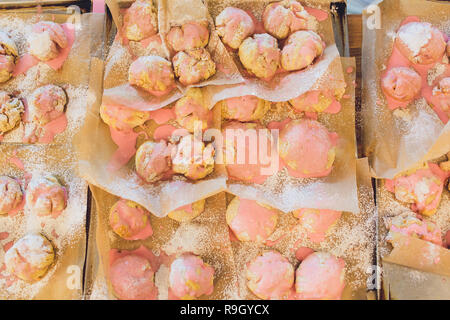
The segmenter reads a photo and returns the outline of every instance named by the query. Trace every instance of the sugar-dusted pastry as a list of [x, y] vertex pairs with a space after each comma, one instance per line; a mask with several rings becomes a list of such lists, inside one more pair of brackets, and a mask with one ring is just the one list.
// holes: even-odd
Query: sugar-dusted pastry
[[32, 94], [30, 99], [28, 99], [29, 115], [29, 121], [30, 121], [38, 125], [43, 126], [59, 117], [64, 114], [66, 103], [67, 105], [67, 96], [64, 90], [59, 86], [50, 84], [50, 85], [43, 86], [36, 89]]
[[289, 104], [297, 111], [302, 112], [316, 112], [318, 113], [325, 112], [333, 113], [337, 110], [330, 110], [330, 108], [333, 104], [334, 101], [339, 101], [343, 96], [345, 92], [345, 88], [337, 89], [333, 91], [330, 90], [322, 91], [317, 90], [309, 91], [293, 99], [289, 100]]
[[26, 204], [33, 214], [40, 216], [48, 216], [50, 215], [55, 218], [60, 215], [67, 205], [67, 193], [65, 188], [60, 183], [57, 178], [51, 175], [33, 177], [29, 183], [26, 190]]
[[100, 115], [103, 121], [112, 128], [120, 131], [124, 131], [129, 130], [144, 124], [150, 117], [149, 112], [132, 109], [124, 106], [112, 104], [113, 105], [102, 104], [100, 107]]
[[314, 30], [317, 26], [317, 22], [316, 18], [308, 13], [298, 1], [294, 0], [286, 0], [269, 4], [265, 9], [263, 13], [263, 23], [266, 31], [273, 36], [279, 39], [284, 39], [291, 33], [300, 30]]
[[226, 213], [226, 220], [229, 227], [240, 241], [251, 241], [264, 242], [273, 233], [276, 227], [278, 219], [278, 211], [256, 201], [252, 200], [235, 197], [228, 205]]
[[215, 63], [212, 59], [210, 54], [205, 48], [199, 48], [197, 49], [192, 49], [178, 52], [173, 58], [172, 61], [176, 76], [183, 85], [192, 85], [208, 79], [216, 73], [216, 67]]
[[198, 298], [204, 295], [211, 295], [214, 289], [214, 269], [208, 264], [203, 261], [202, 258], [191, 253], [185, 253], [178, 257], [171, 263], [169, 277], [169, 289], [174, 296], [184, 300], [190, 300]]
[[128, 80], [131, 85], [134, 85], [150, 93], [155, 96], [162, 96], [170, 92], [175, 87], [174, 75], [171, 63], [162, 57], [154, 55], [142, 56], [136, 59], [130, 66], [128, 74]]
[[53, 262], [55, 258], [55, 254], [53, 246], [49, 240], [44, 236], [38, 233], [29, 233], [24, 236], [15, 242], [13, 246], [5, 253], [4, 259], [7, 270], [16, 277], [28, 282], [33, 282], [42, 278], [47, 272], [50, 266]]
[[173, 150], [171, 155], [173, 170], [176, 173], [182, 174], [189, 179], [196, 180], [204, 178], [211, 173], [214, 169], [215, 160], [214, 159], [215, 150], [211, 142], [206, 144], [204, 142], [194, 137], [195, 136], [190, 134], [181, 138], [179, 142]]
[[208, 22], [188, 22], [180, 26], [176, 26], [171, 28], [167, 35], [167, 42], [170, 48], [177, 52], [187, 50], [205, 47], [208, 43], [209, 37]]
[[238, 49], [244, 39], [252, 35], [255, 30], [255, 26], [253, 20], [248, 13], [241, 9], [233, 7], [227, 7], [216, 17], [215, 21], [217, 33], [225, 44], [234, 49]]
[[168, 217], [176, 221], [181, 222], [188, 222], [194, 219], [198, 216], [204, 211], [205, 207], [205, 199], [203, 199], [190, 204], [186, 205], [179, 208], [173, 211], [168, 214]]
[[157, 11], [155, 6], [152, 0], [137, 0], [127, 9], [124, 18], [124, 27], [125, 35], [129, 40], [134, 41], [140, 41], [146, 38], [150, 37], [154, 35], [158, 32], [157, 15]]
[[197, 122], [201, 130], [206, 130], [210, 124], [211, 126], [212, 116], [212, 111], [209, 110], [204, 97], [202, 89], [194, 87], [188, 89], [184, 97], [180, 98], [175, 104], [174, 109], [176, 116], [176, 120], [179, 124], [181, 126], [186, 129], [190, 132], [194, 132], [195, 126]]
[[400, 174], [393, 179], [387, 179], [385, 182], [386, 189], [394, 194], [396, 199], [406, 203], [411, 204], [411, 209], [416, 212], [428, 216], [434, 215], [439, 205], [445, 181], [448, 177], [449, 173], [444, 172], [437, 164], [432, 163], [428, 163], [425, 167], [409, 171], [403, 174]]
[[388, 221], [388, 226], [389, 232], [387, 236], [387, 240], [389, 241], [393, 239], [395, 233], [400, 233], [404, 235], [413, 237], [428, 241], [438, 245], [442, 245], [442, 233], [439, 227], [434, 223], [430, 221], [426, 220], [422, 220], [416, 217], [414, 213], [406, 212], [401, 214], [394, 217]]
[[4, 91], [0, 91], [0, 136], [7, 132], [15, 128], [20, 122], [22, 118], [22, 115], [25, 111], [23, 103], [19, 98], [13, 97]]
[[320, 242], [324, 240], [326, 236], [329, 231], [341, 216], [342, 212], [333, 210], [325, 209], [304, 209], [294, 210], [293, 215], [298, 219], [300, 224], [306, 229], [308, 237], [312, 242]]
[[18, 55], [18, 51], [15, 42], [4, 32], [0, 31], [0, 83], [8, 81], [12, 76], [12, 75]]
[[411, 101], [419, 94], [422, 84], [422, 80], [420, 76], [417, 72], [410, 68], [404, 67], [396, 67], [389, 70], [384, 76], [381, 83], [384, 94], [389, 96], [398, 101], [403, 102], [407, 102]]
[[251, 121], [255, 121], [261, 119], [266, 113], [270, 107], [270, 102], [251, 95], [245, 95], [247, 96], [235, 97], [226, 99], [219, 102], [221, 106], [222, 114], [225, 119], [236, 120], [243, 122]]
[[290, 71], [301, 70], [312, 64], [314, 60], [322, 55], [325, 45], [319, 35], [313, 31], [305, 31], [301, 30], [295, 32], [288, 37], [281, 52], [281, 65], [284, 70]]
[[306, 257], [300, 264], [296, 271], [296, 280], [295, 287], [298, 299], [303, 300], [340, 300], [345, 284], [345, 262], [341, 259], [336, 257], [329, 253], [323, 252], [314, 252]]
[[267, 251], [250, 262], [247, 266], [246, 271], [247, 285], [251, 292], [261, 299], [268, 300], [279, 300], [288, 298], [294, 283], [294, 269], [290, 262], [278, 252], [274, 251]]
[[425, 65], [439, 61], [444, 55], [446, 48], [446, 44], [443, 33], [437, 28], [426, 22], [410, 22], [401, 26], [396, 34], [395, 43], [400, 52], [413, 63]]
[[57, 23], [49, 21], [41, 21], [33, 25], [32, 30], [30, 34], [27, 39], [30, 54], [42, 61], [47, 61], [53, 59], [57, 57], [61, 49], [68, 47], [68, 40], [64, 31], [61, 25]]
[[135, 254], [131, 254], [119, 258], [112, 263], [110, 267], [109, 275], [110, 280], [115, 296], [122, 300], [150, 300], [154, 299], [156, 287], [154, 281], [154, 272], [149, 261], [145, 258]]
[[142, 144], [138, 149], [136, 153], [135, 160], [136, 171], [138, 175], [148, 183], [152, 183], [159, 180], [170, 170], [171, 164], [171, 160], [170, 158], [172, 149], [172, 145], [163, 140], [159, 142], [148, 141]]
[[326, 127], [314, 120], [293, 120], [286, 125], [280, 132], [280, 156], [287, 167], [291, 175], [298, 177], [322, 177], [326, 176], [331, 172], [335, 157], [335, 136], [328, 131]]
[[450, 112], [450, 77], [446, 77], [446, 78], [441, 79], [437, 85], [433, 88], [432, 95], [437, 98], [440, 104], [440, 108], [441, 108], [446, 112]]
[[22, 189], [18, 181], [14, 179], [7, 176], [0, 176], [0, 215], [3, 215], [11, 213], [19, 207], [23, 200], [23, 194]]
[[277, 151], [272, 148], [273, 143], [271, 133], [259, 124], [249, 122], [243, 123], [236, 121], [231, 121], [223, 126], [222, 133], [224, 141], [224, 161], [228, 175], [231, 179], [241, 181], [261, 184], [270, 176], [276, 172], [278, 168], [271, 168], [271, 163], [264, 163], [264, 156], [257, 156], [264, 153], [260, 149], [264, 144], [267, 148], [267, 156], [272, 158], [273, 152]]
[[109, 215], [109, 222], [112, 229], [119, 236], [127, 240], [143, 240], [151, 236], [153, 233], [149, 218], [150, 213], [144, 208], [138, 204], [130, 200], [120, 199], [111, 207]]
[[248, 71], [256, 76], [256, 77], [264, 79], [269, 79], [274, 76], [280, 64], [280, 50], [276, 39], [267, 33], [262, 34], [256, 34], [251, 37], [246, 38], [239, 47], [239, 58], [243, 65]]

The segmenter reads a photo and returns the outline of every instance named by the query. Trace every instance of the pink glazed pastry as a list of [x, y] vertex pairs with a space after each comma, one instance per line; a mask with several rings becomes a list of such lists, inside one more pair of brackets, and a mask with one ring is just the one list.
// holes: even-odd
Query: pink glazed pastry
[[31, 97], [28, 101], [29, 113], [29, 120], [34, 123], [38, 125], [43, 126], [56, 119], [63, 115], [65, 110], [65, 107], [67, 103], [67, 96], [65, 92], [61, 87], [52, 84], [44, 86], [38, 88], [33, 92]]
[[22, 189], [18, 181], [14, 179], [7, 176], [0, 176], [0, 215], [8, 214], [12, 212], [18, 208], [22, 202], [24, 197]]
[[141, 111], [129, 108], [124, 106], [118, 105], [110, 105], [102, 104], [100, 107], [100, 116], [104, 122], [112, 128], [119, 131], [127, 131], [136, 127], [143, 125], [146, 121], [150, 119], [150, 113], [145, 111]]
[[420, 92], [422, 84], [422, 80], [419, 74], [410, 68], [404, 67], [397, 67], [389, 70], [383, 78], [382, 81], [382, 89], [385, 94], [400, 102], [409, 102], [413, 100], [417, 97]]
[[176, 118], [179, 125], [186, 129], [190, 132], [194, 132], [194, 127], [197, 122], [200, 126], [200, 129], [203, 130], [207, 129], [211, 125], [212, 119], [212, 111], [209, 110], [202, 89], [193, 87], [188, 89], [184, 97], [180, 98], [176, 103], [174, 107]]
[[187, 50], [201, 48], [205, 47], [208, 43], [209, 37], [208, 22], [188, 22], [181, 26], [172, 27], [167, 35], [167, 42], [170, 48], [177, 52]]
[[142, 144], [138, 149], [136, 153], [135, 160], [136, 172], [142, 179], [149, 183], [153, 183], [160, 180], [170, 170], [171, 164], [170, 156], [172, 151], [172, 145], [163, 140], [159, 142], [148, 141]]
[[245, 95], [247, 96], [235, 97], [226, 99], [220, 102], [219, 103], [221, 107], [223, 118], [231, 120], [237, 120], [242, 122], [255, 121], [261, 119], [266, 113], [270, 107], [270, 102], [251, 95]]
[[323, 209], [301, 209], [293, 211], [293, 216], [299, 219], [299, 223], [306, 229], [309, 239], [313, 242], [319, 243], [324, 240], [326, 236], [329, 231], [341, 216], [342, 212], [333, 210]]
[[29, 183], [26, 190], [26, 204], [31, 211], [38, 216], [51, 216], [54, 218], [58, 217], [66, 207], [67, 203], [67, 191], [60, 183], [57, 178], [51, 175], [33, 177]]
[[30, 54], [42, 61], [48, 61], [53, 59], [57, 57], [60, 51], [68, 46], [68, 40], [64, 31], [64, 30], [60, 24], [49, 21], [42, 21], [33, 25], [31, 33], [27, 40]]
[[145, 208], [134, 202], [129, 200], [121, 199], [116, 202], [110, 209], [109, 220], [110, 225], [114, 232], [122, 238], [129, 240], [143, 240], [151, 236], [153, 233], [149, 218], [150, 214]]
[[16, 64], [16, 60], [18, 57], [18, 50], [14, 41], [14, 40], [5, 33], [0, 31], [0, 83], [3, 83], [9, 80], [12, 76], [14, 68]]
[[168, 216], [170, 218], [181, 223], [183, 222], [187, 222], [191, 221], [201, 214], [204, 211], [205, 207], [205, 199], [203, 199], [193, 203], [183, 206], [169, 213]]
[[172, 61], [176, 77], [177, 77], [181, 84], [186, 86], [198, 83], [208, 79], [216, 73], [216, 64], [212, 59], [210, 54], [205, 48], [198, 48], [178, 52], [173, 58]]
[[297, 31], [289, 36], [281, 52], [281, 65], [284, 70], [290, 71], [301, 70], [312, 64], [314, 60], [322, 55], [325, 45], [320, 36], [313, 31]]
[[433, 88], [432, 94], [440, 103], [440, 107], [446, 112], [450, 115], [450, 77], [446, 77], [446, 78], [441, 79], [437, 85]]
[[241, 44], [245, 39], [253, 34], [255, 30], [255, 26], [253, 20], [248, 13], [241, 9], [233, 7], [226, 7], [216, 18], [216, 29], [218, 34], [221, 38], [224, 43], [233, 49], [238, 49]]
[[127, 9], [124, 18], [124, 27], [125, 36], [131, 41], [140, 41], [146, 38], [148, 38], [154, 35], [158, 32], [157, 17], [157, 11], [154, 5], [152, 0], [137, 0]]
[[17, 125], [21, 122], [23, 114], [24, 114], [25, 110], [22, 100], [12, 96], [6, 92], [0, 90], [0, 136], [12, 130], [17, 127]]

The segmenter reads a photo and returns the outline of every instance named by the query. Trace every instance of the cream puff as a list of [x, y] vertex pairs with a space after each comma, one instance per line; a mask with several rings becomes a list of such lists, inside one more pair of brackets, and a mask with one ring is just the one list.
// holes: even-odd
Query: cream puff
[[59, 86], [50, 84], [50, 85], [43, 86], [38, 88], [32, 93], [31, 97], [28, 101], [29, 113], [29, 121], [40, 126], [43, 126], [64, 114], [67, 101], [67, 96], [64, 90]]
[[5, 253], [4, 259], [7, 270], [16, 277], [28, 282], [34, 282], [42, 278], [47, 272], [51, 264], [54, 262], [55, 256], [54, 248], [50, 241], [44, 236], [38, 233], [29, 233], [15, 242], [13, 246]]
[[122, 199], [119, 200], [111, 207], [109, 215], [109, 222], [113, 231], [122, 238], [128, 240], [143, 240], [151, 236], [153, 233], [149, 218], [150, 214], [145, 208], [134, 202], [129, 200]]
[[140, 41], [146, 38], [150, 37], [154, 35], [158, 32], [157, 15], [157, 10], [154, 5], [152, 0], [137, 0], [127, 9], [123, 19], [124, 25], [124, 29], [125, 35], [128, 40], [135, 41]]
[[202, 89], [194, 87], [188, 89], [184, 97], [180, 98], [175, 104], [174, 109], [176, 116], [176, 120], [180, 126], [186, 129], [190, 132], [194, 132], [195, 126], [198, 122], [200, 130], [205, 130], [211, 125], [212, 117], [212, 111], [209, 110], [207, 105], [203, 94]]
[[148, 120], [150, 119], [150, 113], [145, 111], [141, 111], [129, 108], [124, 106], [118, 105], [110, 105], [102, 104], [100, 107], [100, 116], [103, 121], [112, 128], [116, 130], [122, 131], [126, 131], [142, 125]]
[[46, 175], [44, 176], [33, 177], [26, 188], [26, 204], [31, 211], [38, 216], [51, 216], [54, 218], [58, 217], [66, 207], [67, 203], [67, 191], [60, 183], [57, 178], [51, 175]]
[[410, 22], [401, 26], [396, 34], [395, 43], [400, 52], [413, 63], [424, 65], [433, 63], [442, 59], [446, 49], [446, 44], [443, 33], [437, 28], [426, 22]]
[[181, 51], [194, 49], [206, 47], [208, 43], [209, 37], [208, 22], [188, 22], [180, 26], [176, 26], [171, 28], [167, 35], [167, 40], [168, 46], [176, 52]]
[[0, 91], [0, 135], [2, 135], [9, 131], [13, 129], [21, 122], [23, 113], [25, 111], [23, 103], [20, 99], [13, 97], [4, 91]]
[[23, 200], [23, 192], [21, 187], [18, 181], [14, 179], [7, 176], [0, 176], [0, 215], [8, 214], [18, 209]]
[[418, 238], [425, 241], [428, 241], [440, 246], [442, 245], [442, 233], [439, 227], [434, 223], [430, 221], [417, 219], [416, 215], [406, 212], [394, 217], [388, 221], [388, 226], [389, 232], [387, 236], [387, 241], [391, 241], [394, 237], [394, 233], [400, 233], [404, 235], [413, 237]]
[[419, 93], [421, 89], [422, 84], [422, 80], [420, 76], [417, 72], [410, 68], [404, 67], [396, 67], [389, 70], [382, 79], [381, 85], [384, 93], [389, 96], [398, 101], [403, 102], [408, 102], [413, 100]]
[[13, 71], [15, 66], [18, 55], [18, 50], [14, 41], [5, 33], [0, 31], [0, 83], [3, 83], [9, 80], [12, 76]]
[[270, 4], [265, 8], [262, 18], [265, 30], [270, 34], [278, 39], [283, 39], [293, 32], [300, 30], [314, 30], [317, 26], [317, 22], [316, 18], [308, 13], [298, 1], [294, 0], [283, 0], [285, 1], [275, 2]]
[[294, 210], [293, 215], [298, 219], [300, 224], [306, 229], [308, 237], [312, 242], [318, 243], [324, 240], [327, 234], [333, 226], [341, 216], [342, 212], [333, 210], [325, 209], [304, 209]]
[[168, 216], [170, 218], [181, 223], [183, 222], [187, 222], [191, 221], [197, 217], [204, 211], [205, 207], [205, 199], [203, 199], [190, 204], [186, 205], [179, 208], [169, 213]]
[[433, 215], [436, 211], [439, 205], [445, 181], [449, 174], [441, 170], [437, 164], [431, 163], [422, 168], [417, 169], [398, 175], [393, 179], [387, 179], [385, 182], [386, 189], [394, 194], [396, 199], [402, 202], [410, 204], [413, 211], [427, 216]]
[[209, 295], [213, 293], [214, 287], [214, 269], [208, 264], [203, 261], [200, 257], [190, 253], [184, 253], [173, 261], [170, 266], [169, 281], [169, 289], [174, 296], [182, 300], [192, 300], [200, 297], [204, 295]]
[[239, 57], [242, 64], [249, 72], [259, 78], [266, 79], [272, 78], [275, 74], [280, 64], [280, 50], [276, 39], [267, 33], [262, 34], [256, 34], [251, 37], [246, 38], [239, 47]]
[[269, 172], [270, 164], [263, 163], [263, 158], [259, 156], [261, 147], [265, 144], [267, 151], [267, 156], [272, 156], [272, 152], [277, 152], [273, 148], [273, 138], [268, 130], [258, 124], [249, 122], [245, 123], [233, 121], [223, 126], [222, 133], [224, 141], [224, 161], [229, 178], [240, 181], [256, 183], [261, 184], [271, 175], [276, 172]]
[[345, 262], [341, 259], [336, 257], [329, 253], [323, 252], [314, 252], [306, 257], [300, 264], [296, 271], [296, 277], [295, 288], [298, 300], [340, 300], [345, 284]]
[[31, 33], [27, 39], [30, 54], [42, 61], [47, 61], [56, 58], [60, 52], [60, 51], [68, 46], [68, 40], [66, 36], [65, 32], [61, 25], [57, 23], [49, 21], [42, 21], [33, 25]]
[[217, 33], [222, 39], [223, 43], [227, 45], [233, 49], [238, 49], [241, 44], [245, 39], [253, 34], [255, 30], [255, 26], [253, 20], [248, 13], [241, 9], [233, 7], [227, 7], [217, 16], [215, 20]]
[[223, 100], [219, 103], [221, 107], [223, 117], [226, 119], [239, 121], [244, 122], [260, 120], [266, 113], [270, 107], [270, 102], [251, 95], [245, 95], [247, 96], [236, 97], [230, 98]]
[[301, 70], [312, 64], [316, 58], [320, 57], [324, 51], [325, 45], [320, 36], [313, 31], [297, 31], [290, 35], [287, 39], [281, 52], [281, 65], [284, 70], [290, 71]]
[[298, 112], [315, 112], [319, 113], [323, 112], [327, 112], [327, 109], [332, 105], [333, 101], [339, 101], [343, 96], [345, 92], [345, 88], [337, 89], [333, 91], [329, 90], [321, 91], [317, 90], [309, 91], [293, 99], [289, 100], [289, 104]]
[[264, 242], [273, 233], [276, 227], [278, 219], [278, 212], [274, 209], [271, 208], [256, 201], [252, 200], [235, 197], [228, 205], [226, 213], [226, 220], [229, 227], [240, 241], [249, 241]]
[[280, 156], [284, 163], [287, 167], [291, 175], [298, 177], [323, 177], [328, 175], [331, 171], [335, 158], [336, 150], [334, 136], [328, 131], [326, 127], [314, 120], [293, 120], [286, 125], [280, 132]]
[[146, 91], [155, 96], [163, 96], [169, 93], [175, 86], [174, 74], [171, 63], [162, 57], [154, 55], [142, 56], [138, 58], [130, 65], [128, 75], [128, 80], [130, 84], [138, 87]]
[[190, 179], [195, 180], [201, 179], [213, 172], [215, 163], [214, 156], [215, 150], [211, 142], [206, 144], [204, 142], [194, 137], [194, 135], [188, 134], [190, 135], [183, 136], [172, 151], [171, 157], [173, 172], [181, 174]]
[[156, 288], [154, 281], [154, 276], [155, 272], [152, 267], [149, 261], [143, 257], [134, 254], [130, 254], [119, 258], [112, 263], [110, 267], [109, 276], [110, 280], [115, 296], [122, 300], [150, 300], [154, 299]]
[[250, 262], [247, 266], [246, 271], [247, 285], [251, 292], [261, 299], [266, 300], [276, 300], [287, 299], [291, 292], [292, 287], [294, 283], [294, 269], [290, 262], [278, 252], [274, 251], [267, 251]]
[[432, 94], [438, 100], [440, 104], [440, 108], [446, 112], [450, 112], [450, 77], [446, 77], [446, 78], [441, 79], [438, 83], [433, 89]]
[[181, 84], [186, 85], [184, 86], [195, 84], [208, 79], [216, 73], [216, 64], [212, 59], [210, 54], [205, 48], [198, 48], [178, 52], [173, 58], [172, 61], [176, 77], [177, 77]]
[[136, 172], [142, 179], [149, 183], [153, 183], [160, 180], [167, 173], [168, 173], [171, 167], [171, 159], [172, 145], [163, 140], [159, 142], [148, 141], [142, 144], [138, 149], [136, 153], [135, 160]]

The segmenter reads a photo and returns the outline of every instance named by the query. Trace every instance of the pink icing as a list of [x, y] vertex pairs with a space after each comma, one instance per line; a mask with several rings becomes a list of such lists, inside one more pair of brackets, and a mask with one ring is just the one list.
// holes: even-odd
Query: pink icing
[[232, 114], [234, 119], [241, 121], [250, 121], [252, 116], [258, 105], [259, 99], [255, 96], [249, 95], [239, 97], [229, 98], [224, 101], [230, 114]]
[[319, 22], [324, 21], [328, 18], [328, 12], [325, 11], [320, 9], [304, 6], [304, 8], [308, 13], [316, 18]]
[[295, 256], [298, 261], [302, 261], [306, 259], [309, 255], [315, 252], [313, 249], [306, 247], [298, 247], [295, 252]]
[[[128, 200], [121, 199], [116, 203], [114, 212], [118, 214], [119, 220], [115, 225], [110, 217], [110, 224], [113, 230], [121, 226], [127, 226], [129, 231], [131, 235], [128, 237], [124, 237], [124, 239], [129, 240], [143, 240], [149, 237], [153, 234], [153, 231], [149, 221], [148, 212], [140, 206], [135, 207], [131, 207], [127, 205]], [[144, 226], [142, 226], [142, 222], [146, 216], [147, 220]]]
[[437, 245], [442, 246], [441, 231], [438, 226], [434, 225], [434, 229], [433, 230], [429, 224], [425, 222], [420, 220], [415, 223], [411, 223], [406, 226], [398, 226], [394, 224], [391, 225], [389, 231], [395, 232], [410, 236], [418, 235], [420, 239], [431, 242]]
[[174, 120], [176, 117], [174, 110], [171, 108], [165, 108], [156, 110], [148, 112], [150, 113], [150, 119], [154, 120], [158, 125], [160, 125], [166, 123], [171, 120]]
[[167, 125], [162, 125], [156, 128], [153, 134], [153, 137], [155, 141], [166, 140], [168, 140], [177, 129], [176, 127], [172, 125], [166, 124]]
[[0, 240], [4, 240], [8, 238], [9, 237], [9, 233], [7, 232], [0, 232]]
[[[318, 90], [313, 90], [307, 92], [299, 97], [290, 101], [296, 111], [304, 111], [308, 112], [315, 113], [315, 110], [309, 110], [308, 106], [317, 104], [319, 102], [319, 98], [320, 94], [321, 94], [331, 99], [330, 103], [323, 112], [333, 114], [339, 113], [342, 107], [340, 102], [336, 100], [335, 95], [330, 91], [332, 90], [327, 90], [322, 92]], [[301, 105], [296, 106], [296, 99], [298, 99], [301, 98]]]
[[108, 164], [108, 171], [116, 171], [128, 163], [131, 158], [133, 157], [136, 152], [136, 143], [139, 133], [134, 132], [133, 130], [121, 131], [115, 129], [110, 127], [111, 136], [114, 142], [118, 147], [118, 149], [114, 153]]
[[307, 234], [310, 240], [315, 243], [319, 243], [325, 240], [326, 234], [330, 228], [341, 216], [342, 212], [338, 211], [331, 210], [325, 209], [300, 209], [294, 212], [294, 216], [299, 219], [300, 224], [307, 230]]

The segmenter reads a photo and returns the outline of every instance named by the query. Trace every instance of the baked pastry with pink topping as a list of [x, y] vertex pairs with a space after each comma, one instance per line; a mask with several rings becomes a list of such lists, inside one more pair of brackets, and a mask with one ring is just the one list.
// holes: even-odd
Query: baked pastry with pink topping
[[209, 37], [208, 22], [188, 22], [180, 26], [176, 26], [171, 28], [167, 35], [167, 42], [170, 48], [177, 52], [187, 50], [201, 48], [206, 47], [207, 43], [208, 45]]
[[161, 179], [171, 168], [171, 160], [170, 158], [172, 149], [172, 145], [163, 140], [159, 142], [148, 141], [142, 144], [138, 149], [136, 153], [135, 160], [136, 171], [138, 175], [148, 183], [152, 183]]
[[134, 254], [130, 254], [119, 258], [112, 263], [110, 267], [109, 276], [113, 291], [116, 297], [122, 300], [150, 300], [154, 299], [156, 288], [154, 281], [154, 271], [149, 261], [143, 257]]
[[4, 260], [7, 270], [16, 277], [28, 282], [34, 282], [40, 280], [47, 272], [52, 263], [54, 262], [55, 256], [54, 248], [50, 241], [44, 236], [38, 233], [29, 233], [24, 236], [15, 242], [13, 246], [5, 253]]
[[168, 216], [170, 218], [181, 223], [182, 222], [188, 222], [194, 219], [198, 216], [204, 211], [205, 207], [205, 199], [203, 199], [190, 204], [186, 205], [179, 208], [169, 213]]
[[248, 13], [241, 9], [233, 7], [227, 7], [216, 17], [215, 21], [217, 33], [225, 44], [234, 49], [238, 49], [241, 44], [245, 39], [253, 34], [255, 30], [255, 26], [253, 20]]
[[205, 143], [190, 134], [181, 138], [179, 142], [172, 151], [171, 157], [173, 172], [181, 174], [190, 179], [195, 180], [202, 179], [211, 173], [214, 169], [215, 162], [214, 158], [215, 150], [212, 143]]
[[222, 114], [225, 119], [241, 121], [242, 122], [255, 121], [261, 119], [266, 113], [270, 107], [270, 102], [251, 95], [245, 95], [247, 96], [235, 97], [226, 99], [219, 102], [221, 106]]
[[398, 101], [403, 102], [407, 102], [411, 101], [419, 94], [422, 84], [422, 80], [419, 74], [410, 68], [404, 67], [396, 67], [389, 70], [382, 79], [382, 88], [384, 93], [389, 96]]
[[294, 217], [298, 218], [300, 224], [306, 229], [308, 237], [312, 242], [318, 243], [324, 240], [327, 234], [333, 226], [341, 216], [342, 212], [333, 210], [325, 209], [308, 209], [302, 208], [293, 212]]
[[2, 135], [9, 131], [13, 129], [20, 123], [22, 119], [22, 115], [25, 111], [23, 103], [20, 99], [12, 96], [6, 92], [0, 90], [0, 135]]
[[202, 89], [194, 87], [188, 89], [184, 97], [180, 98], [175, 104], [174, 109], [176, 116], [176, 120], [180, 126], [186, 129], [190, 132], [194, 132], [194, 128], [197, 123], [201, 126], [198, 129], [204, 130], [207, 129], [210, 124], [211, 126], [212, 116], [212, 111], [209, 110], [207, 105], [203, 94]]
[[0, 215], [3, 215], [11, 213], [19, 207], [23, 200], [23, 192], [21, 187], [18, 181], [14, 179], [7, 176], [0, 176]]
[[345, 262], [341, 259], [336, 257], [329, 253], [323, 252], [314, 252], [306, 257], [300, 264], [296, 271], [296, 280], [295, 287], [298, 300], [340, 300], [345, 284]]
[[273, 233], [276, 227], [278, 219], [278, 212], [274, 209], [271, 208], [256, 201], [252, 200], [235, 197], [228, 205], [226, 213], [226, 220], [229, 227], [240, 241], [249, 241], [264, 242]]
[[44, 176], [33, 177], [29, 183], [26, 190], [26, 204], [35, 215], [42, 216], [48, 216], [50, 215], [55, 218], [60, 215], [67, 205], [67, 195], [66, 190], [60, 183], [57, 178], [51, 175], [46, 175]]
[[256, 76], [256, 77], [264, 79], [271, 79], [275, 74], [280, 64], [280, 50], [276, 39], [267, 33], [262, 34], [256, 34], [251, 37], [246, 38], [239, 47], [239, 57], [242, 64], [248, 71]]
[[313, 63], [315, 59], [321, 56], [325, 47], [324, 43], [318, 34], [313, 31], [297, 31], [288, 37], [281, 52], [281, 65], [284, 70], [291, 71], [300, 70], [305, 68]]
[[270, 34], [278, 39], [283, 39], [293, 32], [300, 30], [314, 30], [317, 26], [317, 22], [316, 18], [308, 13], [299, 2], [292, 0], [283, 0], [285, 1], [276, 2], [269, 4], [265, 9], [262, 17], [265, 30]]
[[215, 63], [212, 59], [210, 54], [205, 48], [198, 48], [178, 52], [173, 58], [172, 61], [176, 77], [184, 85], [192, 85], [208, 79], [216, 73], [216, 67]]
[[124, 18], [124, 29], [125, 35], [129, 40], [134, 41], [140, 41], [146, 38], [150, 37], [154, 35], [158, 32], [157, 15], [157, 11], [155, 6], [152, 0], [137, 0], [127, 9]]
[[334, 136], [328, 131], [326, 127], [314, 120], [293, 120], [286, 125], [280, 132], [280, 156], [287, 167], [291, 175], [298, 177], [323, 177], [328, 175], [331, 171], [335, 158], [336, 150]]
[[142, 125], [151, 118], [149, 112], [132, 109], [124, 106], [118, 105], [110, 105], [102, 104], [100, 107], [100, 116], [104, 122], [112, 128], [121, 131], [126, 131]]
[[12, 76], [18, 54], [18, 50], [14, 41], [4, 32], [0, 31], [0, 83], [3, 83], [9, 80]]
[[191, 300], [196, 299], [204, 295], [209, 295], [213, 293], [214, 287], [214, 269], [208, 264], [203, 261], [202, 258], [191, 253], [183, 254], [173, 261], [170, 267], [169, 280], [169, 289], [173, 295], [182, 300]]
[[345, 92], [345, 87], [340, 89], [336, 89], [333, 91], [329, 90], [325, 91], [321, 91], [315, 90], [309, 91], [293, 99], [289, 100], [289, 104], [297, 111], [302, 112], [315, 112], [319, 113], [323, 112], [327, 112], [327, 109], [333, 104], [333, 100], [338, 101], [342, 98]]
[[387, 241], [391, 241], [395, 235], [393, 233], [400, 233], [404, 235], [413, 237], [418, 238], [425, 241], [428, 241], [440, 246], [442, 245], [442, 233], [439, 227], [434, 223], [430, 221], [426, 220], [422, 220], [418, 218], [412, 213], [405, 212], [392, 218], [388, 221], [388, 226], [389, 232], [387, 236]]
[[110, 208], [109, 221], [110, 225], [113, 231], [122, 238], [129, 240], [143, 240], [151, 236], [153, 233], [149, 218], [150, 214], [147, 210], [138, 204], [130, 200], [120, 199]]
[[68, 45], [68, 40], [64, 31], [61, 25], [57, 23], [49, 21], [41, 21], [33, 25], [31, 34], [28, 36], [27, 40], [30, 54], [42, 61], [47, 61], [56, 58], [60, 52], [60, 50], [66, 48]]
[[251, 292], [261, 299], [266, 300], [276, 300], [287, 299], [291, 292], [292, 287], [294, 283], [294, 269], [290, 262], [278, 252], [274, 251], [267, 251], [250, 262], [247, 266], [246, 271], [247, 285]]
[[396, 34], [395, 43], [400, 52], [413, 63], [424, 65], [430, 64], [441, 60], [446, 50], [446, 44], [443, 33], [437, 28], [426, 22], [410, 22], [401, 26]]
[[441, 79], [435, 87], [434, 87], [432, 92], [433, 96], [437, 98], [440, 104], [440, 108], [441, 108], [446, 112], [450, 112], [450, 77], [446, 77], [446, 78]]
[[39, 126], [43, 126], [59, 117], [64, 114], [66, 103], [67, 105], [67, 96], [64, 90], [59, 86], [50, 84], [50, 85], [43, 86], [38, 88], [32, 93], [31, 97], [28, 101], [29, 113], [29, 117], [30, 121]]

